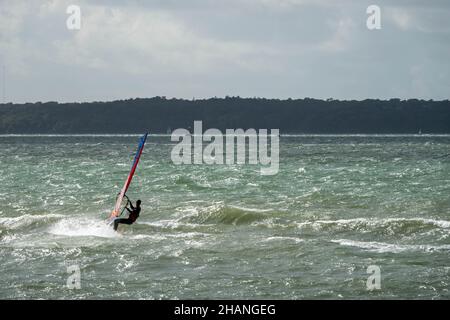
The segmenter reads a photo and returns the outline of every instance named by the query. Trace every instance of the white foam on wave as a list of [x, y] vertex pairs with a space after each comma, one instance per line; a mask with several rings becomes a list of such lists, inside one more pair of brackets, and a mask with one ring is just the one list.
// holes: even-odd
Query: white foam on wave
[[167, 235], [167, 237], [178, 238], [190, 238], [205, 237], [209, 236], [209, 235], [205, 233], [195, 232], [185, 232], [187, 233], [171, 234]]
[[425, 225], [433, 225], [440, 228], [446, 229], [450, 228], [450, 221], [443, 220], [439, 220], [420, 218], [393, 218], [379, 219], [357, 218], [351, 219], [324, 220], [309, 221], [296, 224], [300, 228], [308, 226], [315, 229], [319, 229], [323, 226], [336, 224], [342, 226], [349, 226], [354, 227], [360, 225], [375, 227], [384, 226], [394, 223], [412, 223], [416, 222], [421, 223]]
[[185, 222], [181, 222], [177, 220], [158, 220], [160, 221], [147, 222], [140, 221], [139, 224], [147, 225], [155, 228], [168, 229], [175, 230], [173, 229], [183, 228], [187, 228], [194, 229], [199, 227], [200, 226], [204, 227], [211, 226], [216, 226], [213, 224], [197, 224]]
[[271, 236], [273, 237], [269, 237], [263, 240], [263, 242], [274, 241], [294, 241], [295, 243], [299, 243], [304, 242], [304, 240], [299, 238], [294, 237], [278, 236]]
[[128, 238], [135, 240], [151, 239], [149, 240], [163, 241], [167, 239], [168, 238], [162, 235], [155, 234], [151, 235], [141, 234], [137, 234], [139, 235], [133, 235]]
[[[245, 207], [237, 205], [228, 205], [230, 206], [226, 206], [230, 209], [240, 210], [242, 211], [254, 213], [266, 213], [273, 212], [274, 210], [269, 208], [265, 209], [261, 208], [255, 208]], [[220, 209], [221, 209], [225, 207], [221, 206]]]
[[426, 252], [443, 251], [450, 251], [450, 245], [415, 245], [395, 244], [379, 242], [371, 242], [359, 241], [344, 239], [337, 239], [330, 242], [337, 243], [340, 245], [347, 246], [356, 247], [370, 251], [381, 253], [397, 253], [409, 251], [422, 251]]
[[45, 221], [53, 219], [63, 218], [64, 215], [53, 214], [35, 215], [26, 214], [16, 217], [0, 217], [0, 226], [7, 229], [17, 229], [25, 227], [35, 223], [39, 221]]
[[93, 221], [88, 219], [78, 218], [80, 219], [70, 218], [59, 221], [53, 225], [48, 229], [48, 233], [56, 235], [66, 236], [73, 237], [79, 237], [90, 236], [107, 238], [120, 237], [120, 234], [114, 231], [112, 227], [103, 221]]
[[450, 221], [442, 220], [425, 219], [421, 219], [422, 221], [423, 222], [429, 224], [433, 224], [437, 226], [445, 229], [449, 229], [450, 227]]
[[1, 239], [1, 243], [6, 244], [16, 241], [18, 239], [18, 235], [16, 234], [8, 234], [10, 235], [3, 236]]

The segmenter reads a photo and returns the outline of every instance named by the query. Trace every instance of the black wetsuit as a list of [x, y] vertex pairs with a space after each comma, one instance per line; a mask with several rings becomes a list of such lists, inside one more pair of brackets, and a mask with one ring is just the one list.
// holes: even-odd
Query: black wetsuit
[[117, 230], [118, 226], [118, 224], [125, 224], [130, 225], [134, 223], [139, 216], [141, 209], [140, 205], [139, 207], [134, 208], [130, 201], [130, 205], [131, 209], [127, 208], [126, 208], [129, 212], [130, 213], [128, 218], [122, 218], [114, 220], [114, 230]]

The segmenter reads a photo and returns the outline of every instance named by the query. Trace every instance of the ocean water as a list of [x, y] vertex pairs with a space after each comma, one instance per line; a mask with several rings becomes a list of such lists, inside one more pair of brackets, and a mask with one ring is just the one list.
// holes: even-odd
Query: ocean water
[[[130, 167], [139, 136], [0, 136], [0, 298], [17, 299], [367, 299], [450, 299], [450, 136], [357, 136], [281, 136], [280, 141], [280, 172], [273, 176], [260, 176], [259, 166], [249, 165], [173, 165], [169, 157], [173, 144], [168, 136], [150, 136], [134, 180], [128, 193], [130, 199], [143, 201], [141, 216], [133, 226], [121, 226], [117, 234], [105, 223]], [[380, 290], [367, 290], [368, 266], [380, 267]], [[70, 289], [67, 285], [68, 267], [79, 269], [80, 289]]]

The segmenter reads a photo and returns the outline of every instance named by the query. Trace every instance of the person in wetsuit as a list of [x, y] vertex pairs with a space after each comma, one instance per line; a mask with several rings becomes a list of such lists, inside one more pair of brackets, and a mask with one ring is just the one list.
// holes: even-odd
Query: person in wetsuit
[[114, 230], [117, 230], [119, 224], [125, 224], [130, 225], [134, 223], [139, 216], [141, 209], [140, 204], [141, 206], [141, 200], [137, 200], [136, 202], [136, 206], [135, 208], [129, 200], [128, 204], [130, 205], [130, 208], [126, 207], [126, 208], [129, 213], [129, 214], [128, 218], [118, 218], [114, 220]]

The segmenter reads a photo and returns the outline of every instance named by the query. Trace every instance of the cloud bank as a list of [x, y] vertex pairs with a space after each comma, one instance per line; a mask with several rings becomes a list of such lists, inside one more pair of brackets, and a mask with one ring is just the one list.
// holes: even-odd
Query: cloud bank
[[[0, 62], [4, 67], [6, 100], [11, 102], [109, 100], [160, 95], [183, 98], [235, 95], [252, 97], [299, 98], [303, 97], [349, 99], [381, 98], [386, 99], [394, 97], [405, 98], [444, 99], [449, 98], [450, 78], [450, 3], [446, 1], [379, 1], [375, 3], [366, 1], [258, 0], [129, 1], [67, 1], [63, 0], [29, 1], [0, 0]], [[382, 30], [371, 31], [366, 28], [366, 8], [373, 3], [381, 7]], [[82, 14], [82, 30], [68, 30], [66, 26], [66, 8], [72, 4], [80, 6]]]

